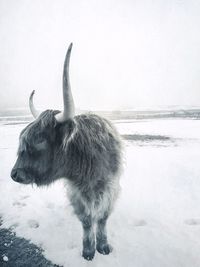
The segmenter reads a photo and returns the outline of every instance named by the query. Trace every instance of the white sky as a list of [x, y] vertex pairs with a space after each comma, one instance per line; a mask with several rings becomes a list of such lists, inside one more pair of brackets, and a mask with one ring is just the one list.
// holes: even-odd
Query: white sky
[[26, 106], [30, 92], [34, 89], [36, 90], [35, 102], [38, 107], [44, 108], [62, 108], [62, 102], [62, 70], [65, 53], [70, 42], [74, 43], [72, 54], [70, 71], [71, 81], [76, 107], [83, 109], [112, 109], [175, 105], [200, 105], [200, 1], [196, 0], [104, 0], [99, 1], [95, 0], [57, 0], [0, 0], [0, 108]]

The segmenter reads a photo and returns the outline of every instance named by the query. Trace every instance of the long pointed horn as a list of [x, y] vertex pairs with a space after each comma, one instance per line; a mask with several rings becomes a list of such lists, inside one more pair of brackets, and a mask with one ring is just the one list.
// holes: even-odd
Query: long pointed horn
[[71, 89], [69, 77], [69, 66], [71, 51], [72, 47], [72, 43], [71, 43], [68, 48], [67, 53], [65, 59], [63, 73], [63, 98], [64, 108], [62, 112], [55, 115], [56, 120], [60, 123], [65, 122], [67, 119], [72, 118], [74, 117], [75, 113], [74, 103], [72, 94]]
[[37, 118], [40, 114], [41, 113], [37, 110], [36, 109], [34, 106], [33, 99], [34, 93], [35, 95], [35, 90], [33, 90], [29, 98], [29, 107], [32, 114], [34, 118]]

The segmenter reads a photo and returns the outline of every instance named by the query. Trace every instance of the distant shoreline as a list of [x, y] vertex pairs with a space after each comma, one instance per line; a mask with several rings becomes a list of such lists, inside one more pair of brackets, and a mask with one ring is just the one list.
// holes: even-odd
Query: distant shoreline
[[[153, 110], [126, 110], [104, 111], [95, 111], [77, 110], [78, 115], [79, 114], [91, 112], [107, 118], [112, 120], [135, 119], [149, 119], [170, 118], [183, 118], [200, 119], [200, 108], [196, 108], [180, 109], [176, 108], [178, 109], [163, 109], [157, 110], [159, 109]], [[0, 111], [0, 121], [21, 121], [30, 122], [33, 118], [28, 109], [8, 109], [6, 110]]]

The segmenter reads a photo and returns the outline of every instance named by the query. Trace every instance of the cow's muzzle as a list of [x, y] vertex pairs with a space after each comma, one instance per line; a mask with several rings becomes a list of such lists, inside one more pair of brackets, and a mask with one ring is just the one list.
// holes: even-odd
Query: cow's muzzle
[[17, 168], [13, 168], [11, 172], [11, 176], [14, 181], [20, 183], [24, 184], [28, 184], [31, 183], [31, 179], [28, 177], [27, 176], [23, 169]]

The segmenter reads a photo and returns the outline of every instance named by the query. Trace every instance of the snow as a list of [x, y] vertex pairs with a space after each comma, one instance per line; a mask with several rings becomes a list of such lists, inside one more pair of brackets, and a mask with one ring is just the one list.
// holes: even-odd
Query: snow
[[108, 236], [114, 252], [107, 256], [96, 253], [94, 260], [90, 262], [85, 261], [81, 256], [82, 244], [82, 231], [80, 223], [74, 214], [66, 195], [66, 189], [61, 180], [47, 187], [40, 188], [14, 183], [10, 177], [10, 171], [15, 161], [19, 133], [25, 125], [0, 125], [0, 193], [1, 197], [0, 208], [0, 215], [3, 220], [1, 227], [12, 228], [18, 236], [26, 238], [43, 249], [45, 257], [56, 264], [73, 267], [79, 266], [112, 267], [131, 266], [144, 267], [169, 267], [174, 266], [179, 267], [200, 267], [200, 256], [199, 252], [200, 246], [200, 166], [199, 162], [200, 154], [200, 120], [190, 120], [164, 119], [162, 120], [147, 120], [119, 121], [116, 125], [121, 134], [134, 134], [166, 136], [170, 137], [174, 142], [160, 140], [148, 141], [125, 141], [124, 156], [125, 160], [124, 172], [121, 178], [122, 192], [116, 204], [115, 209], [108, 222]]
[[5, 254], [3, 257], [3, 261], [7, 262], [8, 260], [8, 258]]

